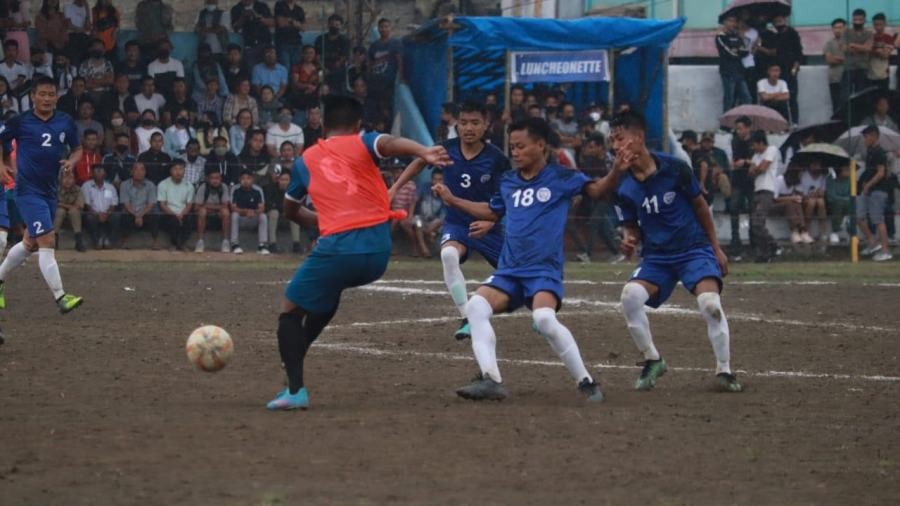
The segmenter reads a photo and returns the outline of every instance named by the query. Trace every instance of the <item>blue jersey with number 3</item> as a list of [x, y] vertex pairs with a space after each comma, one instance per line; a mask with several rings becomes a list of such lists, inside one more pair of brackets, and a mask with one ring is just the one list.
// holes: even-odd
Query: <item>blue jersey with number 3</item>
[[699, 184], [690, 167], [680, 159], [660, 153], [652, 153], [658, 170], [644, 181], [637, 181], [630, 171], [623, 175], [616, 193], [616, 209], [619, 219], [624, 222], [636, 222], [641, 230], [643, 247], [641, 256], [674, 254], [710, 244], [708, 238], [695, 214], [692, 201], [702, 193]]
[[31, 110], [13, 118], [0, 128], [0, 140], [4, 145], [14, 140], [16, 141], [16, 186], [18, 195], [32, 195], [50, 199], [57, 199], [60, 162], [64, 157], [67, 147], [72, 150], [78, 148], [80, 144], [75, 123], [70, 116], [62, 112], [57, 111], [46, 121], [39, 118]]
[[562, 280], [564, 261], [564, 231], [572, 198], [579, 195], [590, 179], [581, 172], [550, 163], [532, 180], [524, 180], [518, 171], [509, 171], [503, 175], [500, 185], [500, 194], [490, 200], [491, 210], [499, 215], [505, 215], [505, 240], [496, 274], [519, 277], [545, 277]]
[[[500, 149], [491, 144], [485, 144], [482, 150], [474, 157], [467, 160], [462, 152], [461, 143], [459, 138], [441, 142], [447, 151], [453, 163], [443, 169], [444, 183], [454, 196], [473, 202], [489, 202], [498, 191], [500, 181], [504, 173], [511, 169], [509, 161]], [[462, 211], [454, 208], [448, 208], [445, 220], [446, 224], [468, 227], [475, 219]]]

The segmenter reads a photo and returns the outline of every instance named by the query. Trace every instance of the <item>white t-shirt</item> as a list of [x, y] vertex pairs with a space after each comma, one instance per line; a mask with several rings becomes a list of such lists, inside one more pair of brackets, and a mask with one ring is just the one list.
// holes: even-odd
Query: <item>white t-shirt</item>
[[157, 58], [148, 65], [147, 70], [148, 76], [155, 77], [160, 74], [173, 73], [178, 77], [183, 78], [185, 77], [183, 63], [176, 59], [170, 57], [168, 62], [163, 63]]
[[147, 129], [142, 126], [138, 126], [134, 131], [138, 142], [138, 153], [142, 153], [146, 151], [150, 148], [150, 139], [154, 133], [164, 134], [161, 129], [154, 127], [150, 129]]
[[824, 191], [826, 186], [826, 178], [824, 174], [819, 176], [818, 178], [813, 177], [811, 173], [807, 171], [803, 171], [802, 175], [801, 175], [800, 190], [804, 195], [810, 195], [817, 191]]
[[292, 123], [286, 132], [277, 124], [271, 126], [267, 131], [266, 140], [266, 144], [273, 147], [277, 152], [285, 141], [290, 141], [297, 147], [302, 147], [304, 144], [304, 136], [302, 128], [297, 125]]
[[159, 117], [159, 109], [167, 103], [165, 99], [160, 93], [154, 93], [149, 99], [142, 93], [133, 96], [136, 107], [139, 114], [142, 114], [145, 110], [150, 109]]
[[787, 83], [783, 80], [779, 79], [775, 85], [769, 83], [768, 79], [762, 79], [758, 81], [757, 88], [758, 93], [776, 94], [777, 93], [789, 93], [789, 89]]
[[[748, 50], [753, 48], [759, 36], [758, 31], [754, 28], [750, 27], [747, 31], [742, 34], [745, 46]], [[755, 67], [755, 59], [753, 53], [749, 52], [747, 56], [743, 57], [741, 61], [744, 68], [751, 68]]]
[[776, 146], [768, 146], [763, 153], [754, 154], [750, 162], [754, 165], [758, 165], [764, 161], [770, 162], [768, 169], [763, 173], [756, 177], [754, 183], [754, 191], [769, 191], [774, 193], [776, 190], [776, 181], [777, 175], [780, 169], [781, 161], [781, 157], [780, 152]]
[[12, 88], [16, 80], [22, 75], [25, 81], [32, 78], [32, 73], [27, 65], [15, 60], [11, 68], [5, 61], [0, 61], [0, 76], [3, 76]]
[[73, 28], [84, 29], [89, 15], [89, 7], [87, 2], [82, 6], [78, 6], [73, 3], [66, 4], [63, 10], [64, 17], [69, 20]]
[[796, 193], [802, 193], [798, 187], [799, 186], [788, 186], [783, 175], [780, 175], [775, 178], [775, 197], [782, 197], [794, 195]]

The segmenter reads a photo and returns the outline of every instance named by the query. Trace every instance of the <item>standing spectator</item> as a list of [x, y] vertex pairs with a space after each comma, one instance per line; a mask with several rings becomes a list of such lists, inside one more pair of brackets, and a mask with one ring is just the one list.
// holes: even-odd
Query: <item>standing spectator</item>
[[160, 94], [156, 92], [156, 86], [153, 76], [146, 76], [142, 79], [141, 92], [134, 96], [135, 105], [142, 115], [148, 110], [152, 111], [154, 115], [154, 119], [158, 118], [160, 114], [160, 110], [166, 103], [166, 99]]
[[831, 233], [828, 240], [832, 244], [838, 244], [840, 241], [839, 232], [845, 231], [849, 233], [849, 230], [844, 230], [844, 220], [849, 216], [850, 206], [850, 171], [849, 164], [836, 168], [834, 173], [828, 176], [826, 183], [826, 202], [828, 211], [831, 221]]
[[761, 40], [758, 30], [751, 25], [746, 17], [740, 20], [738, 24], [738, 30], [747, 53], [741, 60], [742, 65], [744, 68], [744, 79], [750, 98], [750, 103], [756, 103], [756, 84], [760, 77], [757, 73], [757, 65], [755, 55], [759, 47]]
[[138, 31], [138, 40], [142, 54], [146, 56], [156, 55], [162, 42], [168, 40], [169, 35], [174, 29], [174, 12], [171, 6], [160, 0], [142, 0], [136, 5], [135, 18], [135, 25]]
[[776, 59], [781, 69], [781, 75], [787, 83], [789, 91], [789, 104], [790, 116], [787, 116], [794, 125], [799, 124], [798, 92], [798, 81], [797, 76], [804, 58], [801, 40], [797, 31], [787, 24], [787, 18], [782, 15], [777, 15], [772, 19], [776, 32], [775, 39]]
[[82, 185], [86, 209], [84, 216], [86, 226], [91, 236], [94, 249], [110, 249], [114, 244], [118, 247], [119, 223], [119, 215], [115, 209], [119, 205], [118, 194], [114, 186], [106, 182], [106, 174], [102, 165], [98, 164], [92, 167], [92, 178]]
[[240, 184], [233, 189], [231, 197], [231, 238], [232, 252], [241, 255], [243, 251], [240, 245], [239, 232], [241, 228], [256, 227], [258, 236], [258, 253], [262, 255], [270, 254], [268, 247], [268, 220], [265, 211], [264, 193], [261, 188], [253, 184], [254, 174], [249, 170], [244, 170], [240, 176]]
[[73, 117], [77, 117], [78, 113], [83, 102], [90, 100], [86, 93], [86, 80], [82, 77], [78, 77], [73, 78], [71, 86], [67, 93], [61, 97], [58, 102], [58, 109], [68, 114]]
[[194, 92], [191, 94], [195, 101], [199, 102], [204, 93], [204, 86], [211, 80], [217, 81], [216, 93], [224, 99], [228, 94], [228, 85], [221, 67], [212, 52], [209, 45], [204, 43], [198, 47], [197, 58], [193, 68], [192, 80], [194, 87]]
[[[167, 129], [164, 135], [164, 148], [165, 152], [174, 158], [184, 158], [189, 141], [196, 139], [196, 132], [190, 125], [189, 110], [183, 109], [177, 115], [175, 119], [174, 124]], [[190, 183], [194, 184], [195, 181], [189, 179]]]
[[260, 92], [260, 98], [258, 102], [259, 120], [259, 126], [263, 128], [268, 128], [274, 124], [278, 112], [283, 106], [281, 101], [276, 98], [274, 92], [270, 86], [263, 86]]
[[43, 47], [55, 55], [66, 51], [69, 39], [69, 32], [68, 21], [61, 11], [59, 0], [43, 0], [40, 10], [35, 19], [35, 28], [37, 35], [37, 45]]
[[886, 17], [884, 13], [876, 13], [872, 19], [874, 32], [873, 35], [873, 43], [869, 60], [869, 64], [867, 72], [867, 78], [870, 86], [874, 86], [886, 90], [889, 86], [889, 74], [890, 58], [894, 48], [897, 38], [897, 34], [890, 34], [886, 33]]
[[274, 46], [268, 46], [264, 49], [263, 58], [263, 62], [258, 64], [253, 67], [252, 76], [252, 83], [258, 95], [263, 86], [270, 86], [275, 93], [275, 97], [279, 99], [287, 92], [288, 76], [287, 68], [278, 63], [276, 52]]
[[130, 136], [126, 133], [118, 133], [115, 137], [115, 144], [111, 152], [103, 157], [102, 162], [108, 180], [114, 184], [117, 188], [121, 188], [121, 183], [131, 177], [132, 168], [137, 159], [130, 152]]
[[774, 197], [774, 203], [771, 209], [772, 212], [786, 217], [791, 231], [790, 239], [792, 244], [813, 244], [813, 240], [806, 230], [803, 213], [803, 195], [800, 186], [800, 170], [793, 165], [788, 168], [784, 174], [776, 177]]
[[6, 24], [7, 31], [4, 37], [8, 40], [14, 40], [18, 42], [19, 56], [22, 61], [29, 61], [31, 54], [31, 48], [28, 30], [32, 22], [31, 4], [30, 0], [7, 1], [8, 12], [8, 20]]
[[67, 217], [69, 221], [75, 237], [75, 249], [80, 252], [84, 252], [86, 249], [84, 245], [82, 233], [82, 212], [85, 202], [81, 187], [76, 184], [73, 172], [64, 172], [61, 178], [61, 182], [58, 193], [58, 200], [56, 212], [54, 219], [54, 230], [60, 231]]
[[458, 137], [457, 125], [459, 116], [459, 106], [451, 102], [449, 102], [442, 105], [440, 117], [440, 124], [436, 133], [437, 141], [440, 142], [447, 140], [454, 139]]
[[83, 132], [81, 139], [82, 151], [82, 155], [78, 162], [73, 169], [76, 184], [80, 186], [91, 179], [93, 167], [102, 163], [102, 155], [99, 149], [99, 136], [97, 130], [89, 129]]
[[[888, 170], [888, 159], [886, 154], [879, 144], [880, 136], [879, 126], [868, 126], [863, 131], [864, 143], [866, 147], [866, 157], [865, 170], [859, 177], [858, 181], [860, 192], [856, 199], [856, 213], [857, 223], [867, 243], [867, 247], [862, 250], [862, 255], [867, 256], [874, 254], [873, 261], [885, 261], [893, 258], [889, 248], [889, 241], [884, 211], [887, 207], [889, 192], [894, 191], [891, 174]], [[869, 221], [876, 226], [880, 242], [876, 240], [869, 225]]]
[[92, 39], [89, 44], [89, 48], [86, 59], [84, 59], [79, 67], [79, 76], [84, 77], [87, 93], [95, 102], [99, 103], [103, 94], [109, 91], [114, 81], [113, 65], [106, 57], [106, 53], [104, 47], [104, 43], [99, 39]]
[[560, 135], [561, 147], [571, 150], [580, 148], [581, 144], [581, 139], [579, 135], [579, 126], [576, 117], [576, 113], [574, 105], [570, 103], [563, 103], [560, 108], [562, 112], [561, 116], [551, 124], [552, 128]]
[[275, 44], [277, 48], [277, 61], [287, 69], [298, 62], [302, 41], [302, 33], [305, 20], [305, 13], [302, 7], [294, 0], [278, 0], [275, 4], [274, 10], [275, 26]]
[[122, 74], [127, 76], [129, 81], [129, 89], [132, 94], [135, 95], [141, 92], [143, 79], [147, 73], [147, 67], [141, 60], [141, 54], [139, 46], [136, 41], [128, 41], [125, 45], [125, 60], [118, 63], [115, 70], [117, 74]]
[[103, 139], [105, 139], [104, 126], [94, 118], [95, 109], [92, 101], [85, 101], [80, 104], [78, 114], [78, 118], [75, 122], [78, 130], [79, 136], [83, 136], [86, 131], [92, 130], [98, 133], [98, 149], [102, 150]]
[[[283, 214], [283, 205], [286, 191], [290, 183], [291, 177], [290, 171], [283, 171], [278, 175], [276, 184], [270, 185], [265, 193], [265, 201], [268, 229], [268, 238], [269, 244], [268, 248], [271, 253], [279, 253], [277, 235], [279, 219]], [[299, 247], [300, 235], [300, 226], [289, 220], [292, 243]], [[283, 146], [289, 146], [288, 142]]]
[[819, 161], [813, 161], [809, 166], [808, 170], [804, 170], [801, 174], [800, 188], [803, 193], [803, 202], [805, 223], [805, 227], [808, 234], [813, 220], [817, 220], [817, 240], [827, 240], [826, 229], [826, 219], [827, 215], [825, 198], [826, 186], [825, 170]]
[[58, 96], [64, 96], [71, 88], [74, 81], [77, 76], [77, 69], [69, 63], [68, 57], [65, 53], [60, 52], [53, 54], [53, 77], [58, 86]]
[[157, 89], [165, 96], [167, 100], [172, 96], [174, 85], [177, 78], [181, 78], [183, 80], [185, 76], [184, 67], [181, 61], [171, 57], [172, 44], [168, 39], [163, 39], [158, 43], [157, 58], [150, 63], [147, 68], [147, 74], [154, 79]]
[[213, 147], [207, 158], [206, 167], [207, 175], [211, 169], [219, 172], [222, 176], [225, 184], [232, 185], [237, 183], [241, 169], [241, 164], [239, 158], [228, 148], [228, 139], [223, 136], [214, 137], [213, 143]]
[[140, 115], [136, 104], [129, 90], [129, 81], [127, 75], [123, 74], [119, 74], [114, 77], [112, 89], [103, 94], [98, 102], [99, 106], [99, 117], [102, 122], [108, 125], [116, 111], [122, 114], [128, 124], [134, 124]]
[[200, 184], [205, 175], [206, 159], [200, 155], [200, 150], [199, 143], [194, 137], [186, 143], [185, 162], [185, 179], [195, 187]]
[[840, 108], [841, 84], [845, 60], [843, 42], [844, 32], [846, 28], [846, 20], [838, 18], [831, 22], [832, 31], [834, 38], [827, 41], [823, 49], [823, 54], [828, 68], [829, 88], [832, 107], [832, 113], [836, 114]]
[[731, 221], [731, 247], [735, 255], [739, 252], [742, 245], [740, 237], [740, 213], [750, 212], [754, 193], [754, 182], [749, 173], [754, 154], [751, 145], [751, 128], [752, 122], [749, 117], [743, 116], [736, 120], [734, 133], [731, 143], [732, 150], [731, 195], [727, 202], [727, 207]]
[[158, 184], [157, 196], [161, 213], [161, 225], [170, 236], [171, 245], [174, 249], [183, 251], [191, 232], [190, 213], [193, 205], [194, 193], [194, 187], [184, 180], [185, 165], [183, 160], [175, 160], [171, 165], [169, 172], [170, 176]]
[[761, 262], [769, 262], [777, 250], [777, 245], [767, 228], [767, 218], [771, 211], [773, 205], [776, 188], [776, 176], [780, 170], [781, 160], [780, 152], [776, 146], [769, 146], [765, 132], [758, 130], [751, 133], [751, 147], [754, 153], [749, 170], [749, 176], [754, 178], [754, 190], [753, 209], [750, 223], [753, 246], [756, 250], [756, 261]]
[[93, 29], [92, 25], [91, 12], [86, 0], [74, 0], [64, 6], [63, 13], [68, 22], [69, 38], [66, 48], [73, 63], [80, 64], [88, 48], [90, 41], [90, 35]]
[[133, 153], [141, 154], [150, 149], [151, 141], [151, 137], [158, 133], [162, 139], [164, 133], [158, 126], [156, 115], [151, 109], [146, 109], [142, 114], [140, 124], [135, 128], [134, 132]]
[[251, 114], [248, 109], [243, 109], [238, 113], [237, 122], [229, 128], [229, 143], [232, 154], [238, 155], [243, 151], [245, 143], [250, 131], [254, 128]]
[[733, 15], [729, 15], [723, 21], [721, 30], [716, 36], [716, 43], [719, 59], [719, 71], [723, 89], [723, 112], [729, 110], [735, 106], [750, 103], [751, 98], [747, 87], [744, 68], [742, 60], [749, 55], [748, 51], [741, 36], [737, 31], [737, 18]]
[[318, 60], [315, 50], [312, 46], [304, 46], [301, 64], [293, 66], [291, 73], [291, 80], [288, 100], [295, 113], [294, 119], [298, 123], [305, 123], [305, 117], [307, 109], [319, 101], [320, 81], [319, 77], [320, 71]]
[[183, 111], [187, 111], [187, 115], [190, 123], [193, 123], [195, 118], [194, 111], [198, 111], [198, 105], [189, 95], [186, 81], [182, 78], [174, 78], [172, 93], [161, 110], [162, 114], [162, 124], [168, 126], [172, 125], [173, 119], [177, 115]]
[[93, 16], [93, 37], [101, 40], [103, 45], [106, 56], [109, 60], [114, 61], [118, 59], [116, 54], [117, 42], [117, 37], [120, 24], [120, 14], [110, 0], [97, 0], [92, 12]]
[[195, 248], [195, 252], [201, 253], [205, 251], [205, 231], [210, 220], [217, 220], [221, 228], [223, 239], [221, 245], [221, 252], [226, 253], [231, 252], [231, 244], [228, 238], [231, 230], [230, 190], [223, 181], [222, 174], [214, 168], [205, 169], [205, 180], [197, 189], [194, 199], [194, 207], [197, 217], [197, 230], [198, 238]]
[[[151, 135], [149, 148], [138, 156], [137, 161], [142, 163], [146, 169], [147, 173], [147, 178], [157, 186], [165, 179], [172, 163], [172, 158], [163, 151], [163, 133], [156, 132]], [[184, 167], [182, 162], [181, 169], [181, 177], [183, 177]]]
[[276, 118], [276, 124], [272, 125], [266, 133], [265, 142], [268, 148], [269, 152], [273, 157], [278, 156], [281, 145], [285, 142], [290, 142], [302, 152], [304, 144], [304, 132], [302, 128], [292, 122], [292, 116], [289, 108], [284, 107], [280, 109]]
[[862, 9], [855, 9], [852, 16], [852, 29], [844, 31], [842, 46], [845, 52], [844, 71], [841, 86], [841, 104], [846, 103], [850, 95], [866, 88], [868, 83], [866, 76], [869, 64], [868, 62], [870, 53], [874, 44], [873, 33], [865, 28], [866, 12]]
[[402, 45], [399, 39], [391, 37], [392, 29], [391, 21], [383, 17], [378, 23], [379, 40], [372, 43], [369, 48], [369, 78], [368, 85], [371, 93], [377, 100], [379, 104], [379, 111], [384, 118], [393, 118], [393, 103], [394, 87], [399, 76], [401, 80], [403, 74]]
[[[590, 216], [588, 220], [587, 248], [588, 260], [592, 257], [597, 237], [600, 236], [612, 257], [610, 262], [619, 263], [625, 259], [624, 255], [620, 253], [617, 243], [616, 223], [613, 217], [613, 206], [611, 198], [607, 197], [594, 202], [590, 209]], [[614, 159], [607, 149], [605, 138], [598, 134], [594, 134], [586, 140], [582, 150], [579, 165], [584, 173], [592, 178], [605, 177], [611, 168]]]
[[228, 96], [224, 102], [222, 120], [225, 125], [229, 126], [236, 122], [240, 112], [247, 110], [251, 115], [251, 124], [258, 124], [258, 118], [259, 116], [257, 102], [250, 94], [251, 88], [249, 79], [242, 79], [237, 83], [234, 94]]
[[200, 154], [205, 157], [209, 155], [213, 148], [215, 138], [222, 137], [226, 139], [226, 149], [228, 132], [219, 122], [216, 114], [210, 111], [208, 111], [200, 114], [197, 127], [197, 137], [200, 147]]
[[[111, 152], [115, 150], [117, 136], [123, 135], [130, 140], [132, 132], [126, 121], [124, 114], [116, 109], [111, 115], [109, 122], [110, 127], [105, 129], [105, 137], [102, 142], [104, 152]], [[107, 167], [107, 176], [112, 175]]]
[[264, 48], [268, 47], [272, 43], [270, 30], [275, 26], [275, 21], [267, 4], [259, 0], [241, 0], [230, 11], [233, 32], [243, 35], [244, 55], [248, 67], [251, 68], [262, 61]]
[[151, 233], [152, 241], [152, 249], [158, 249], [159, 215], [157, 211], [157, 188], [154, 183], [146, 179], [146, 168], [143, 163], [137, 162], [132, 165], [131, 172], [131, 177], [122, 182], [120, 189], [120, 199], [122, 207], [122, 220], [121, 227], [124, 232], [123, 237], [123, 248], [125, 239], [131, 231], [142, 229], [147, 230]]
[[197, 113], [198, 117], [202, 117], [209, 113], [213, 114], [218, 119], [222, 115], [224, 103], [224, 99], [219, 92], [220, 82], [215, 78], [210, 78], [205, 82], [204, 93], [198, 98], [194, 100], [197, 102]]
[[[328, 19], [328, 31], [316, 37], [313, 45], [317, 54], [322, 55], [325, 73], [325, 81], [333, 93], [347, 94], [348, 89], [347, 82], [347, 68], [350, 56], [351, 42], [349, 38], [342, 33], [344, 20], [339, 14], [331, 14]], [[363, 65], [365, 60], [365, 50], [362, 50], [362, 57]], [[365, 71], [354, 77], [365, 76]]]
[[13, 39], [8, 39], [3, 42], [4, 55], [4, 59], [0, 66], [0, 77], [4, 77], [8, 82], [11, 92], [17, 96], [26, 90], [26, 86], [31, 77], [28, 67], [23, 62], [18, 59], [18, 50], [19, 46], [17, 41]]
[[890, 129], [894, 131], [898, 131], [898, 126], [893, 120], [890, 115], [890, 103], [888, 97], [884, 96], [878, 96], [875, 101], [874, 109], [871, 115], [863, 119], [861, 125], [873, 125]]
[[223, 70], [227, 84], [226, 91], [232, 92], [237, 89], [238, 83], [245, 79], [250, 80], [250, 72], [243, 58], [243, 51], [240, 45], [234, 44], [228, 44], [225, 66]]
[[760, 80], [757, 85], [757, 93], [761, 104], [778, 112], [787, 120], [792, 120], [789, 105], [791, 95], [787, 81], [780, 79], [781, 69], [777, 63], [773, 63], [768, 66], [767, 78]]
[[205, 0], [205, 8], [199, 11], [195, 25], [194, 31], [201, 37], [201, 45], [205, 44], [213, 55], [222, 56], [225, 52], [228, 42], [228, 33], [231, 26], [230, 12], [223, 10], [218, 7], [218, 0]]
[[307, 120], [306, 125], [303, 129], [303, 133], [304, 145], [297, 147], [298, 154], [303, 151], [306, 147], [316, 145], [320, 139], [324, 138], [321, 108], [318, 104], [307, 110]]

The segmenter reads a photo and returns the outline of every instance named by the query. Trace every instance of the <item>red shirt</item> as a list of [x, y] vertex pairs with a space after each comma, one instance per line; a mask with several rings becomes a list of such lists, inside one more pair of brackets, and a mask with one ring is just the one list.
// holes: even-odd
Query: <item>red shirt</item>
[[99, 152], [95, 151], [92, 152], [85, 149], [80, 160], [75, 166], [74, 173], [76, 184], [80, 186], [87, 181], [91, 179], [92, 166], [101, 164], [102, 158]]

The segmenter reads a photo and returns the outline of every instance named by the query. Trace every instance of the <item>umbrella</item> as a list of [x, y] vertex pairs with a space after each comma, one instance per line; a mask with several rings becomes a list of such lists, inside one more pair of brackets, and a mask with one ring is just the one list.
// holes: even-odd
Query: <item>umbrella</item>
[[722, 126], [729, 128], [734, 128], [736, 120], [744, 115], [751, 119], [753, 129], [759, 129], [769, 132], [781, 132], [788, 129], [788, 123], [781, 114], [770, 108], [759, 105], [741, 105], [730, 110], [723, 114], [719, 119]]
[[[852, 155], [860, 154], [864, 152], [865, 148], [862, 133], [866, 126], [858, 126], [852, 128], [840, 136], [834, 143], [836, 145], [844, 149]], [[885, 127], [879, 127], [880, 134], [879, 145], [886, 151], [892, 152], [900, 149], [900, 133]]]
[[889, 115], [897, 122], [897, 116], [900, 111], [900, 91], [894, 90], [888, 90], [875, 87], [870, 87], [850, 95], [847, 102], [834, 114], [833, 119], [847, 121], [852, 125], [859, 125], [864, 119], [872, 114], [875, 102], [877, 98], [885, 96], [889, 99], [890, 109]]
[[750, 12], [752, 17], [756, 18], [762, 16], [770, 19], [777, 15], [789, 16], [791, 12], [791, 4], [790, 0], [734, 0], [725, 7], [719, 16], [720, 24], [726, 15], [738, 15], [742, 11], [746, 11]]
[[819, 143], [813, 143], [803, 148], [793, 156], [792, 161], [797, 163], [801, 166], [809, 166], [812, 161], [819, 160], [825, 167], [840, 167], [849, 163], [850, 158], [845, 150], [833, 144]]
[[814, 137], [814, 142], [827, 143], [833, 142], [847, 129], [847, 125], [841, 120], [833, 120], [827, 122], [808, 125], [793, 131], [790, 135], [782, 144], [780, 148], [783, 157], [786, 155], [789, 148], [797, 148], [802, 140], [810, 135]]

